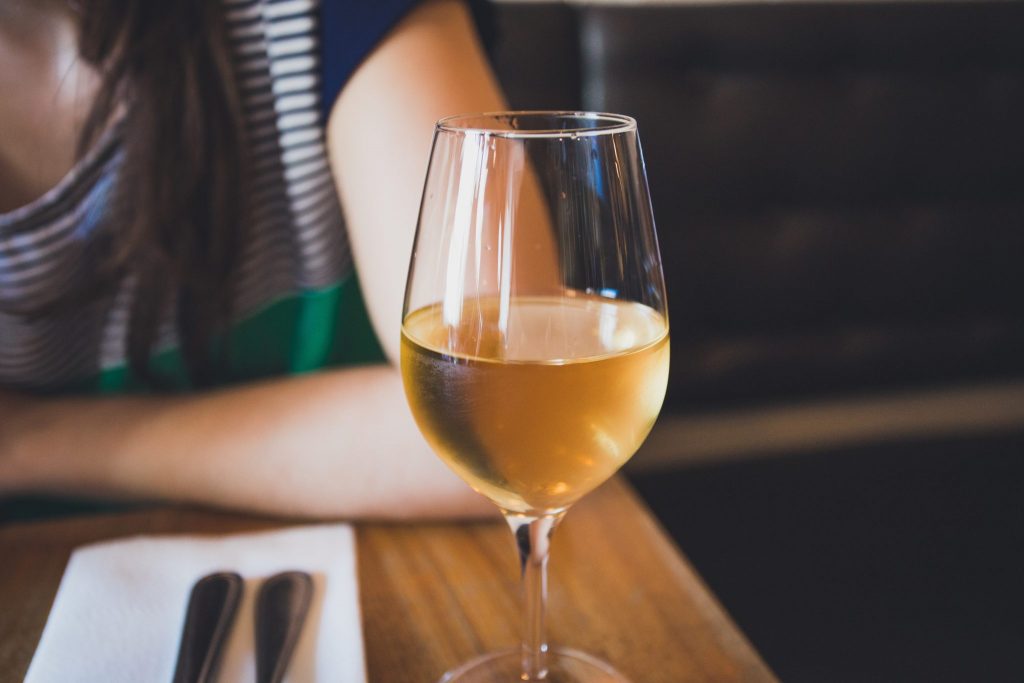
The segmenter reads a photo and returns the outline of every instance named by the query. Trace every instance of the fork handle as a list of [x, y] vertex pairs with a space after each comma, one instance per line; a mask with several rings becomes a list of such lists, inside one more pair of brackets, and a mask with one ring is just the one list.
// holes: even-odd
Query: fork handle
[[173, 683], [210, 683], [214, 680], [223, 646], [239, 605], [243, 589], [243, 578], [236, 573], [220, 572], [204, 576], [193, 586], [186, 613]]
[[269, 578], [262, 585], [257, 598], [255, 621], [257, 683], [281, 683], [301, 633], [302, 627], [312, 599], [313, 585], [310, 575], [304, 572], [292, 571], [280, 573]]

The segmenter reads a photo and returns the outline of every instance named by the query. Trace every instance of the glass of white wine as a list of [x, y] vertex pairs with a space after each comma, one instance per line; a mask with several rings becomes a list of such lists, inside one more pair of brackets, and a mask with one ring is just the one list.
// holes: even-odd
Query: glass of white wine
[[522, 648], [484, 655], [446, 674], [441, 681], [623, 681], [623, 677], [607, 664], [576, 650], [548, 647], [544, 631], [549, 538], [570, 505], [611, 477], [635, 452], [654, 425], [664, 399], [669, 367], [668, 321], [662, 269], [636, 122], [628, 116], [583, 112], [504, 112], [445, 117], [436, 126], [408, 279], [403, 314], [401, 364], [407, 398], [420, 429], [439, 456], [473, 488], [497, 503], [513, 531], [521, 562], [524, 604]]

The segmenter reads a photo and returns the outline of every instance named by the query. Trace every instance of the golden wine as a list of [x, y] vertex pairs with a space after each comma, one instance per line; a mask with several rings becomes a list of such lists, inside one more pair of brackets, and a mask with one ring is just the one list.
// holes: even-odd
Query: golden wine
[[419, 309], [407, 315], [402, 328], [401, 363], [405, 389], [415, 419], [431, 446], [465, 481], [505, 509], [522, 513], [563, 509], [605, 481], [637, 450], [654, 424], [664, 399], [669, 367], [668, 321], [652, 309], [641, 304], [581, 296], [513, 298], [502, 304], [497, 298], [456, 300]]

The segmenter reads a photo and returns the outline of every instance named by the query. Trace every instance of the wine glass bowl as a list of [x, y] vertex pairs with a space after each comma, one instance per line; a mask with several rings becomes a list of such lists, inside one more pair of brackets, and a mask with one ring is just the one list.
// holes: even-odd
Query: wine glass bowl
[[[499, 322], [503, 310], [496, 299], [479, 300], [469, 325], [445, 326], [442, 306], [419, 309], [406, 318], [402, 344], [402, 362], [407, 384], [417, 388], [407, 396], [414, 414], [432, 447], [471, 485], [507, 511], [540, 514], [563, 510], [609, 478], [637, 449], [653, 425], [660, 410], [668, 364], [668, 345], [664, 320], [648, 307], [569, 292], [565, 297], [532, 297], [509, 300], [507, 328], [515, 333], [503, 335]], [[552, 324], [560, 326], [555, 340], [547, 333]]]
[[602, 483], [632, 456], [651, 430], [663, 402], [669, 367], [668, 323], [661, 264], [635, 120], [620, 115], [571, 112], [509, 112], [448, 117], [436, 126], [406, 290], [401, 343], [402, 375], [412, 413], [429, 444], [461, 478], [500, 507], [516, 536], [524, 574], [525, 610], [523, 647], [518, 657], [489, 656], [449, 673], [445, 680], [620, 680], [611, 668], [581, 653], [549, 651], [542, 633], [548, 539], [567, 508]]

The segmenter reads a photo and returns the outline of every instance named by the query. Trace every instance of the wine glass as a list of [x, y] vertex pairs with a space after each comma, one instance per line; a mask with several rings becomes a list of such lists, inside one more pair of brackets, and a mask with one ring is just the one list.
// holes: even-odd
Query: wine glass
[[513, 531], [521, 562], [524, 605], [522, 648], [485, 655], [447, 673], [441, 681], [626, 681], [608, 664], [575, 650], [547, 647], [544, 628], [549, 538], [570, 505], [609, 478], [640, 446], [655, 422], [665, 395], [669, 364], [668, 323], [663, 275], [636, 122], [631, 117], [601, 113], [540, 111], [451, 116], [437, 122], [408, 278], [403, 313], [401, 364], [406, 395], [417, 424], [434, 450], [468, 484], [497, 504]]

